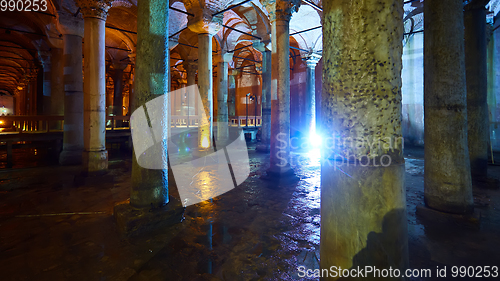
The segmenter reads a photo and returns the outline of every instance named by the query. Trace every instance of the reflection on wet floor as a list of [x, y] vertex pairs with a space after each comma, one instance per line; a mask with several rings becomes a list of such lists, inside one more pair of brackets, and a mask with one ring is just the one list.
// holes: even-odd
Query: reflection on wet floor
[[[184, 221], [172, 227], [129, 239], [120, 238], [112, 216], [113, 205], [128, 199], [130, 184], [130, 160], [110, 160], [110, 172], [114, 177], [114, 182], [75, 186], [75, 177], [79, 171], [79, 167], [42, 167], [34, 169], [16, 169], [0, 173], [0, 268], [3, 280], [241, 280], [319, 280], [314, 277], [299, 279], [298, 266], [314, 269], [319, 268], [320, 218], [320, 159], [313, 153], [299, 152], [293, 153], [293, 166], [300, 180], [292, 183], [278, 184], [260, 179], [267, 167], [268, 155], [254, 153], [252, 145], [249, 152], [251, 169], [250, 177], [240, 186], [220, 196], [186, 208]], [[410, 258], [411, 268], [434, 268], [438, 265], [499, 264], [500, 194], [497, 190], [475, 191], [476, 200], [484, 214], [482, 230], [467, 230], [451, 227], [443, 229], [438, 226], [425, 224], [415, 217], [415, 206], [423, 203], [423, 158], [409, 155], [406, 159], [406, 172]], [[492, 167], [492, 175], [498, 176], [498, 167]], [[172, 181], [171, 193], [177, 193]]]

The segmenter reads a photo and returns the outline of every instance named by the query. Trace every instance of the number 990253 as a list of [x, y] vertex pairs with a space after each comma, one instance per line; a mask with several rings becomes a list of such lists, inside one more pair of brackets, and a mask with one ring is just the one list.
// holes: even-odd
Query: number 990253
[[45, 0], [0, 0], [0, 11], [33, 11], [35, 12], [40, 11], [44, 12], [47, 11], [47, 1]]

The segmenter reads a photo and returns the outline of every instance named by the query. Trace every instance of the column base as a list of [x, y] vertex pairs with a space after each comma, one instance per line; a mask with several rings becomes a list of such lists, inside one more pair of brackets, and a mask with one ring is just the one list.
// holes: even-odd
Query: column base
[[424, 199], [425, 205], [429, 208], [442, 212], [461, 215], [470, 214], [474, 212], [474, 205], [466, 205], [459, 203], [447, 200], [444, 195], [440, 196], [425, 194]]
[[185, 219], [183, 215], [185, 209], [177, 199], [170, 198], [170, 202], [163, 207], [151, 209], [137, 209], [128, 204], [122, 204], [114, 206], [114, 216], [119, 230], [121, 234], [127, 237], [138, 235], [143, 233], [170, 226], [181, 222]]
[[481, 215], [479, 211], [475, 211], [469, 214], [455, 214], [447, 213], [432, 209], [426, 206], [420, 205], [416, 207], [416, 213], [418, 217], [425, 220], [429, 222], [440, 224], [449, 224], [458, 225], [469, 228], [476, 229], [480, 229], [480, 223]]
[[78, 165], [82, 164], [82, 150], [64, 150], [60, 153], [59, 158], [59, 164], [62, 165]]
[[266, 174], [261, 176], [261, 179], [277, 182], [282, 182], [287, 183], [294, 182], [300, 180], [300, 178], [296, 175], [294, 171], [290, 166], [291, 165], [288, 165], [284, 167], [273, 167], [266, 170]]
[[264, 153], [270, 153], [270, 144], [268, 143], [261, 143], [257, 145], [256, 150], [257, 152]]
[[100, 174], [104, 174], [108, 167], [108, 153], [106, 149], [102, 151], [84, 151], [82, 155], [83, 155], [83, 174], [85, 175]]

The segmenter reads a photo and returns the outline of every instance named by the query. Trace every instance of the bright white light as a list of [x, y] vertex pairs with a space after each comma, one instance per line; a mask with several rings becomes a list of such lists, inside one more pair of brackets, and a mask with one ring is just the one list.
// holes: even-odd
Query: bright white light
[[321, 153], [319, 148], [314, 148], [316, 149], [313, 149], [308, 152], [307, 153], [308, 157], [313, 160], [319, 160], [321, 157]]
[[319, 148], [321, 146], [322, 142], [322, 138], [318, 135], [314, 133], [310, 135], [310, 143], [313, 148]]

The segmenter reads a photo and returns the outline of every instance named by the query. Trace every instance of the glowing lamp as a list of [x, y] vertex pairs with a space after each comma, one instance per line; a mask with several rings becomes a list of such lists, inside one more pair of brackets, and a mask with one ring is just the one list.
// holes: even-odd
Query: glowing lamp
[[204, 148], [208, 148], [209, 146], [209, 142], [208, 137], [205, 136], [205, 138], [204, 136], [201, 142], [201, 147]]

